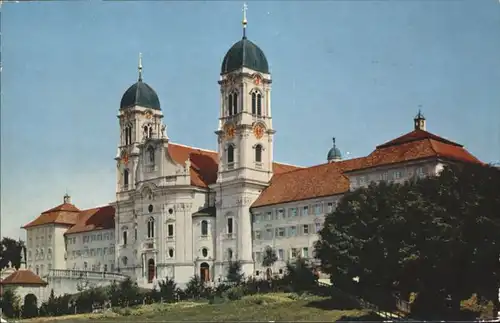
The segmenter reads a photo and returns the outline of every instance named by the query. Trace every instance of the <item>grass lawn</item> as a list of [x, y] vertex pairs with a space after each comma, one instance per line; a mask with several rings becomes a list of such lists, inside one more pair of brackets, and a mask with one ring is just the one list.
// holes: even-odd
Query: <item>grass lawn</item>
[[301, 297], [295, 297], [289, 294], [277, 293], [248, 296], [238, 301], [231, 301], [219, 304], [209, 304], [205, 302], [182, 302], [175, 304], [154, 304], [125, 309], [118, 309], [101, 314], [90, 314], [50, 318], [42, 318], [27, 320], [31, 322], [56, 321], [60, 323], [78, 323], [103, 320], [107, 322], [138, 321], [285, 321], [316, 321], [361, 320], [365, 321], [378, 319], [366, 311], [359, 309], [342, 309], [331, 299], [313, 296]]

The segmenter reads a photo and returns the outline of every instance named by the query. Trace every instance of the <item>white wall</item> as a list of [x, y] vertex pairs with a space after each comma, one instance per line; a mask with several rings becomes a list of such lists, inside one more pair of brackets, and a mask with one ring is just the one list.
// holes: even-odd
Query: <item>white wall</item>
[[77, 233], [71, 233], [66, 235], [66, 257], [67, 269], [98, 271], [106, 271], [111, 272], [115, 270], [115, 246], [114, 229], [108, 230], [99, 230]]

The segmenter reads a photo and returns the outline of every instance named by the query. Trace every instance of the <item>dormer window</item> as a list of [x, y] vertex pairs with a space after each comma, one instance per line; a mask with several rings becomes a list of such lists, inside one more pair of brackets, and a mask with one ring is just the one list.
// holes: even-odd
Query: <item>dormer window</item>
[[254, 115], [261, 116], [262, 114], [262, 96], [260, 92], [256, 90], [255, 90], [251, 93], [252, 99], [252, 114]]

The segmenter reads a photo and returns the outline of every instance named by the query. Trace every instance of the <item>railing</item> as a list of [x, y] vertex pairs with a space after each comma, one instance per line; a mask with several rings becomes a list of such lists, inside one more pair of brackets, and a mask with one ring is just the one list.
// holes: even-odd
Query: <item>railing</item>
[[48, 277], [59, 277], [75, 279], [85, 278], [92, 279], [104, 279], [102, 278], [111, 279], [115, 279], [120, 280], [126, 278], [127, 276], [119, 273], [100, 271], [77, 270], [71, 269], [50, 269], [49, 272]]

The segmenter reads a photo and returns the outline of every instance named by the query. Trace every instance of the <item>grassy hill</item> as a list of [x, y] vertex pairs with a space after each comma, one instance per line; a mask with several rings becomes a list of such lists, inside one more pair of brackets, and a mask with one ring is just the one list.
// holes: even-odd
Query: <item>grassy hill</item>
[[156, 304], [139, 306], [131, 308], [116, 309], [100, 314], [90, 314], [50, 318], [38, 318], [25, 321], [36, 322], [58, 321], [56, 323], [78, 323], [103, 320], [107, 322], [140, 321], [273, 321], [316, 321], [361, 320], [378, 320], [365, 310], [353, 308], [349, 309], [343, 308], [332, 299], [314, 296], [298, 296], [294, 294], [274, 293], [248, 296], [236, 301], [228, 301], [217, 304], [210, 304], [206, 301], [194, 302], [182, 302], [174, 304]]

